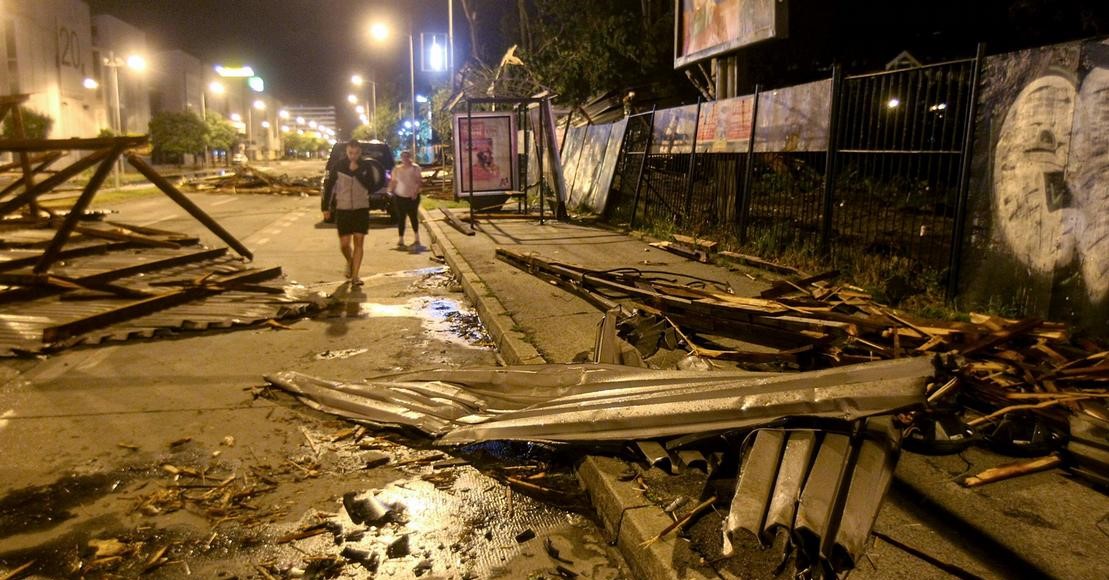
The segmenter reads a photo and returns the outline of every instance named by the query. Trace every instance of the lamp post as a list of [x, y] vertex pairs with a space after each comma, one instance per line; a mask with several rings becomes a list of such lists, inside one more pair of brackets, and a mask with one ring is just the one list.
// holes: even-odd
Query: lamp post
[[[209, 90], [216, 95], [222, 95], [225, 91], [225, 86], [219, 81], [213, 80], [207, 85], [202, 87], [201, 96], [201, 114], [202, 120], [207, 128], [207, 116], [206, 95]], [[206, 139], [204, 150], [205, 167], [209, 162], [209, 155], [210, 153], [208, 144]]]
[[370, 123], [373, 134], [373, 139], [378, 140], [376, 120], [377, 103], [376, 96], [376, 80], [365, 79], [360, 75], [354, 74], [351, 78], [351, 83], [356, 86], [360, 87], [365, 83], [369, 82], [371, 89], [371, 100], [367, 103], [367, 107], [370, 118]]
[[[114, 128], [118, 135], [123, 135], [119, 82], [119, 68], [125, 66], [136, 71], [144, 71], [146, 64], [145, 59], [141, 56], [133, 54], [123, 58], [117, 57], [113, 51], [109, 50], [108, 55], [102, 63], [112, 71], [114, 108]], [[115, 188], [119, 189], [121, 185], [122, 159], [117, 157], [115, 172]]]
[[247, 136], [248, 148], [254, 145], [253, 130], [253, 110], [264, 111], [266, 108], [266, 103], [260, 99], [256, 99], [252, 104], [252, 106], [247, 108], [248, 115], [247, 126]]
[[[414, 43], [412, 31], [412, 24], [410, 19], [409, 24], [408, 42], [410, 83], [410, 110], [412, 113], [414, 122], [415, 110], [415, 92]], [[375, 40], [382, 41], [389, 36], [389, 28], [382, 23], [376, 23], [372, 25], [370, 32]], [[412, 154], [415, 155], [416, 151], [416, 132], [412, 131], [410, 143]]]

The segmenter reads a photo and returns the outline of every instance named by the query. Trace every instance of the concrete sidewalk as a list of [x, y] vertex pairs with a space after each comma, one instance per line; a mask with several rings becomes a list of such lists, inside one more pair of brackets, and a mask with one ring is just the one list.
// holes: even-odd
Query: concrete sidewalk
[[[1106, 578], [1109, 570], [1109, 501], [1106, 496], [1057, 470], [968, 490], [957, 484], [958, 478], [1013, 460], [976, 449], [958, 456], [932, 457], [903, 453], [893, 488], [874, 530], [978, 577], [1009, 577]], [[457, 273], [508, 364], [561, 363], [590, 358], [601, 312], [590, 303], [495, 258], [495, 249], [500, 247], [594, 269], [633, 268], [690, 275], [729, 283], [738, 295], [752, 296], [770, 285], [757, 270], [742, 271], [698, 263], [649, 246], [645, 241], [612, 230], [573, 223], [516, 219], [482, 220], [477, 234], [469, 237], [456, 230], [437, 212], [422, 212], [427, 231], [453, 270]], [[639, 544], [673, 521], [629, 482], [618, 481], [627, 463], [610, 458], [590, 457], [585, 460], [579, 473], [604, 524], [639, 578], [727, 578], [745, 575], [767, 576], [767, 570], [742, 570], [741, 564], [707, 566], [688, 541], [669, 538], [644, 549]], [[949, 573], [889, 543], [876, 541], [854, 574], [863, 577], [944, 577]]]

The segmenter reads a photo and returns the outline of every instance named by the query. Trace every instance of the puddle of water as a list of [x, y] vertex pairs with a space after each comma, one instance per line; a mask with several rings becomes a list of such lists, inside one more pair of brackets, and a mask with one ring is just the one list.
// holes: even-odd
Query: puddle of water
[[359, 304], [357, 316], [368, 318], [391, 317], [408, 317], [421, 319], [424, 329], [432, 338], [462, 346], [475, 347], [488, 347], [493, 343], [481, 324], [479, 317], [473, 309], [457, 300], [449, 298], [418, 297], [401, 304], [386, 304], [367, 302]]
[[[370, 526], [362, 536], [350, 536], [338, 549], [352, 549], [364, 554], [379, 554], [378, 575], [404, 577], [421, 576], [463, 578], [528, 577], [528, 572], [553, 569], [557, 563], [546, 558], [544, 545], [548, 538], [557, 537], [561, 543], [591, 526], [585, 517], [520, 493], [510, 493], [504, 485], [469, 466], [461, 466], [423, 476], [433, 481], [418, 478], [396, 482], [384, 489], [364, 491], [359, 497], [372, 497], [381, 504], [400, 506], [399, 520], [379, 526]], [[401, 538], [407, 538], [407, 549], [397, 554], [396, 545]], [[520, 570], [522, 556], [532, 570]], [[343, 525], [354, 525], [343, 517]]]
[[122, 484], [134, 478], [136, 474], [121, 471], [83, 475], [68, 475], [49, 485], [26, 488], [10, 491], [0, 499], [0, 538], [50, 529], [74, 517], [75, 509], [115, 490]]

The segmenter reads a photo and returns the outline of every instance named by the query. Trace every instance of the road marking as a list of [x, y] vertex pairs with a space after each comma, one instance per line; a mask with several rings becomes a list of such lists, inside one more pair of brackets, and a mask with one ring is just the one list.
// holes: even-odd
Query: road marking
[[255, 245], [262, 245], [267, 243], [271, 239], [268, 237], [263, 237], [265, 238], [261, 238], [254, 242]]
[[85, 360], [74, 367], [75, 370], [90, 370], [98, 366], [119, 348], [118, 346], [112, 346], [108, 347], [101, 347], [91, 353]]
[[214, 202], [210, 205], [213, 207], [219, 206], [236, 201], [238, 199], [234, 197], [231, 197], [226, 199], [215, 202]]
[[10, 422], [8, 418], [16, 415], [16, 411], [13, 409], [9, 409], [3, 413], [0, 417], [0, 431], [7, 427]]
[[164, 216], [145, 223], [146, 224], [142, 224], [147, 226], [164, 221], [174, 219], [178, 216], [172, 215], [167, 215], [169, 216]]

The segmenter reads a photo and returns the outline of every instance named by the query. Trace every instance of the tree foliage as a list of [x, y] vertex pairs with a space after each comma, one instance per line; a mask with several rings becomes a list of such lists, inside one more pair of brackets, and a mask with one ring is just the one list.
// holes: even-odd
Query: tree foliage
[[286, 150], [293, 150], [298, 156], [304, 154], [312, 154], [321, 151], [328, 151], [328, 142], [312, 131], [297, 132], [293, 131], [285, 135], [285, 146]]
[[206, 114], [206, 128], [205, 137], [207, 146], [212, 149], [217, 150], [230, 150], [238, 139], [236, 128], [220, 114], [214, 111], [208, 111]]
[[516, 35], [520, 42], [519, 56], [543, 84], [553, 88], [564, 102], [579, 103], [594, 95], [610, 90], [619, 90], [647, 82], [670, 78], [683, 83], [673, 70], [673, 2], [668, 0], [643, 0], [634, 4], [623, 0], [535, 0], [532, 11], [522, 2], [515, 11], [518, 28]]
[[[46, 139], [53, 124], [53, 119], [46, 115], [22, 106], [19, 109], [22, 115], [24, 131], [24, 138], [33, 139]], [[6, 139], [16, 138], [14, 124], [11, 112], [4, 118], [2, 130], [2, 137]]]
[[201, 152], [205, 148], [206, 125], [197, 115], [191, 112], [176, 112], [165, 111], [154, 114], [149, 123], [149, 130], [155, 156], [180, 163], [182, 155]]

